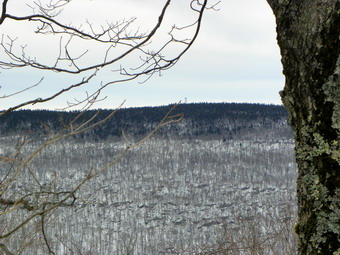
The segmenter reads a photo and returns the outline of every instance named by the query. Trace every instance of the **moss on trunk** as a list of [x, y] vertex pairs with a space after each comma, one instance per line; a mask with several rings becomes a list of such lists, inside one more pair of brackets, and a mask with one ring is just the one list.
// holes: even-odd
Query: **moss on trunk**
[[299, 246], [299, 254], [340, 254], [340, 100], [340, 4], [339, 0], [312, 0], [268, 0], [276, 16], [278, 40], [281, 51], [284, 74], [286, 78], [285, 88], [281, 93], [283, 103], [289, 111], [291, 123], [294, 131], [296, 156], [298, 167], [298, 213], [299, 217], [296, 229], [300, 241]]

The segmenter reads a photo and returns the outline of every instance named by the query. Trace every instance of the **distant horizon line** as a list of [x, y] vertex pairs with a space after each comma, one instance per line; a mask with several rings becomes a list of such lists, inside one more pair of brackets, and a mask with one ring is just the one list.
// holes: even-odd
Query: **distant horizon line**
[[[87, 110], [105, 110], [126, 109], [130, 109], [147, 108], [151, 108], [164, 107], [176, 105], [176, 104], [181, 105], [205, 104], [244, 104], [253, 105], [274, 106], [280, 106], [284, 107], [283, 103], [279, 104], [273, 103], [253, 102], [181, 102], [177, 103], [173, 103], [158, 105], [154, 105], [134, 106], [130, 106], [124, 107], [124, 104], [122, 107], [112, 108], [103, 108], [105, 107], [91, 108]], [[39, 108], [31, 109], [25, 107], [14, 111], [26, 110], [37, 111], [57, 111], [61, 112], [76, 111], [81, 111], [81, 109], [63, 109]], [[9, 109], [1, 109], [0, 112], [8, 110]]]

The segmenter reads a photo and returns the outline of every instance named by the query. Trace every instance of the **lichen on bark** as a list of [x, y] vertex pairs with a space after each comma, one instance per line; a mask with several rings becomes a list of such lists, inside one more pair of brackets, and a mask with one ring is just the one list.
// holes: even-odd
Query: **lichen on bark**
[[339, 253], [340, 241], [340, 66], [340, 35], [339, 31], [340, 23], [340, 0], [268, 0], [276, 16], [278, 40], [282, 56], [283, 72], [286, 78], [285, 87], [281, 94], [282, 100], [289, 113], [289, 119], [294, 131], [296, 157], [298, 168], [297, 192], [298, 198], [298, 223], [296, 228], [299, 238], [299, 254], [334, 254]]
[[336, 68], [333, 75], [329, 78], [329, 81], [324, 84], [323, 87], [324, 92], [326, 96], [326, 100], [334, 104], [333, 114], [332, 119], [332, 127], [337, 130], [338, 135], [340, 135], [340, 56], [339, 56], [337, 61]]

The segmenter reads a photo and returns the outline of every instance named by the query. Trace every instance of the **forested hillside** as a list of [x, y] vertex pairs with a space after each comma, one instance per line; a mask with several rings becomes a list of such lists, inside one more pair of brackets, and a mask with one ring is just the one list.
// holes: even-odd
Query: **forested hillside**
[[[110, 119], [95, 127], [70, 139], [58, 139], [86, 121], [98, 122], [110, 114], [112, 110], [104, 110], [95, 118], [97, 111], [79, 112], [34, 111], [26, 110], [15, 112], [0, 118], [0, 156], [3, 160], [0, 170], [1, 182], [5, 183], [11, 174], [15, 174], [15, 181], [11, 181], [2, 196], [3, 201], [27, 201], [26, 205], [39, 205], [37, 201], [54, 204], [72, 191], [73, 196], [62, 206], [46, 215], [25, 225], [20, 225], [33, 213], [30, 206], [25, 207], [2, 205], [1, 229], [5, 234], [16, 226], [22, 226], [21, 229], [4, 239], [8, 247], [16, 254], [28, 255], [35, 254], [82, 254], [105, 255], [118, 254], [145, 255], [174, 254], [178, 255], [197, 254], [267, 254], [290, 255], [296, 254], [296, 240], [293, 231], [296, 215], [296, 169], [293, 156], [294, 146], [287, 120], [287, 113], [282, 106], [251, 104], [184, 104], [178, 106], [170, 115], [184, 114], [183, 120], [163, 127], [154, 136], [133, 148], [129, 145], [157, 126], [173, 106], [135, 108], [118, 110]], [[86, 181], [86, 185], [73, 192], [76, 186]], [[126, 139], [120, 139], [123, 131]], [[132, 148], [125, 154], [126, 148]]]
[[[254, 104], [220, 103], [199, 103], [197, 104], [182, 104], [177, 106], [172, 114], [176, 114], [180, 113], [184, 114], [184, 119], [180, 123], [170, 125], [158, 132], [157, 136], [168, 137], [194, 138], [198, 136], [220, 138], [225, 140], [229, 140], [238, 137], [251, 133], [256, 134], [260, 136], [265, 134], [259, 129], [275, 130], [277, 136], [290, 137], [290, 129], [287, 124], [287, 112], [282, 106]], [[167, 106], [132, 108], [118, 110], [114, 116], [101, 125], [84, 134], [77, 137], [82, 138], [99, 140], [111, 137], [121, 137], [122, 131], [133, 136], [144, 135], [152, 130], [167, 113], [171, 109], [172, 105]], [[22, 110], [4, 116], [1, 120], [0, 125], [0, 134], [6, 135], [15, 133], [30, 132], [42, 134], [57, 131], [68, 125], [79, 113], [78, 111], [68, 112], [63, 112], [40, 110], [35, 111], [29, 110]], [[92, 110], [83, 114], [73, 125], [75, 125], [94, 116], [97, 111]], [[94, 121], [101, 120], [113, 111], [111, 110], [101, 110], [99, 115]]]

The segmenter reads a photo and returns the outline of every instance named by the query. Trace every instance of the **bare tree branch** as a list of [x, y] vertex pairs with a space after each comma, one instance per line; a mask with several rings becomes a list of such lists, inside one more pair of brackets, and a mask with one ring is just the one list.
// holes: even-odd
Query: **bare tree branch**
[[[0, 183], [0, 217], [9, 218], [20, 215], [20, 220], [9, 223], [0, 231], [0, 239], [6, 240], [36, 224], [39, 236], [45, 251], [51, 254], [55, 253], [51, 240], [46, 230], [48, 221], [57, 209], [64, 207], [75, 207], [79, 202], [83, 186], [99, 175], [107, 171], [131, 150], [139, 146], [151, 137], [162, 127], [182, 120], [183, 114], [173, 114], [175, 104], [154, 129], [149, 133], [135, 142], [125, 139], [125, 148], [106, 163], [86, 170], [84, 174], [76, 182], [65, 187], [59, 187], [56, 178], [45, 182], [39, 179], [39, 173], [32, 166], [35, 159], [48, 147], [67, 138], [73, 137], [88, 131], [104, 123], [115, 114], [116, 109], [103, 118], [99, 117], [101, 111], [97, 111], [89, 117], [84, 118], [86, 112], [97, 102], [106, 98], [101, 94], [107, 86], [128, 82], [143, 77], [147, 80], [155, 74], [159, 74], [173, 66], [187, 51], [192, 45], [196, 39], [200, 30], [204, 11], [208, 9], [214, 9], [215, 6], [208, 7], [208, 0], [193, 0], [188, 3], [188, 10], [195, 14], [195, 19], [191, 24], [182, 26], [176, 25], [170, 26], [165, 33], [166, 38], [161, 45], [154, 45], [153, 41], [163, 30], [164, 22], [170, 5], [173, 1], [167, 0], [163, 3], [156, 21], [149, 32], [142, 32], [138, 29], [131, 32], [131, 26], [135, 23], [136, 17], [113, 22], [109, 20], [106, 24], [99, 26], [93, 24], [88, 20], [81, 25], [68, 24], [59, 20], [59, 15], [71, 0], [57, 0], [45, 1], [35, 0], [29, 7], [32, 14], [24, 16], [14, 15], [7, 7], [9, 0], [3, 0], [0, 21], [1, 27], [8, 23], [22, 24], [27, 23], [39, 24], [34, 32], [39, 36], [49, 36], [55, 40], [57, 45], [52, 57], [46, 62], [35, 56], [30, 56], [29, 45], [19, 45], [20, 37], [3, 34], [1, 38], [0, 49], [2, 56], [0, 67], [5, 73], [8, 69], [27, 68], [33, 70], [62, 73], [65, 75], [76, 76], [78, 82], [61, 82], [58, 91], [19, 102], [4, 110], [0, 111], [0, 117], [27, 106], [34, 105], [42, 105], [89, 83], [94, 83], [96, 75], [105, 70], [111, 69], [114, 74], [113, 78], [98, 83], [91, 92], [86, 92], [82, 99], [76, 98], [72, 101], [67, 101], [66, 109], [73, 107], [81, 108], [81, 112], [70, 121], [59, 131], [50, 130], [46, 123], [47, 136], [27, 151], [27, 146], [35, 140], [23, 139], [9, 155], [0, 155], [0, 161], [6, 168]], [[95, 61], [87, 61], [88, 57], [91, 53], [91, 48], [73, 50], [73, 44], [80, 41], [93, 43], [103, 51]], [[30, 85], [11, 93], [5, 93], [0, 99], [6, 99], [26, 92], [30, 89], [46, 81], [41, 78], [38, 83]], [[16, 189], [16, 181], [24, 176], [29, 178], [29, 187], [20, 188], [20, 193]], [[131, 56], [140, 61], [132, 66], [124, 67], [121, 62]], [[174, 44], [180, 46], [174, 56], [167, 57], [166, 51]], [[186, 35], [184, 39], [179, 37], [175, 32], [190, 30], [192, 35]], [[0, 244], [0, 251], [8, 255], [12, 254], [4, 244]], [[24, 249], [30, 244], [27, 238], [20, 249]]]
[[5, 244], [1, 243], [0, 244], [0, 251], [1, 249], [4, 253], [4, 255], [14, 255], [7, 247]]
[[[19, 91], [17, 91], [11, 94], [7, 95], [0, 96], [0, 99], [2, 99], [14, 96], [15, 95], [17, 95], [33, 88], [37, 86], [42, 82], [44, 78], [41, 78], [37, 83], [26, 88]], [[1, 117], [1, 113], [0, 111], [0, 115]]]
[[0, 18], [0, 25], [3, 23], [6, 17], [7, 8], [8, 0], [3, 0], [2, 7], [2, 12]]

